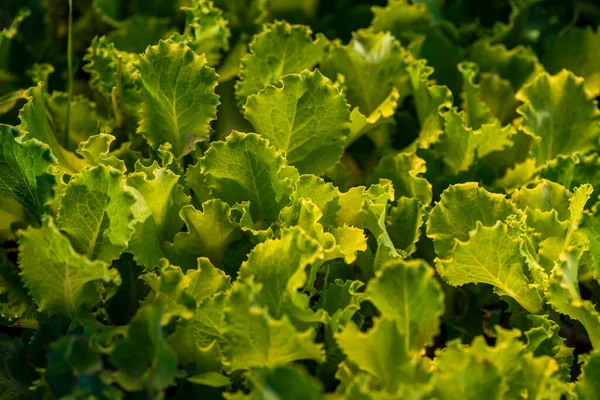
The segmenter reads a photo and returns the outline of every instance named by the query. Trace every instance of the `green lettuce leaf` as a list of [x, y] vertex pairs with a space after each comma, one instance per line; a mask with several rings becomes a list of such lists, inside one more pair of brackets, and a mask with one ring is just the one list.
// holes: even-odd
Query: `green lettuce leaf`
[[421, 235], [421, 231], [427, 214], [422, 205], [419, 201], [413, 198], [402, 197], [397, 200], [397, 204], [391, 207], [388, 215], [386, 218], [386, 224], [388, 233], [392, 242], [403, 258], [414, 253], [417, 249], [416, 247]]
[[120, 50], [133, 53], [139, 53], [143, 52], [149, 43], [155, 43], [169, 36], [169, 32], [171, 29], [171, 21], [167, 18], [152, 16], [135, 14], [130, 17], [115, 24], [116, 28], [108, 33], [106, 37], [110, 42], [114, 43], [115, 47]]
[[52, 187], [54, 183], [54, 177], [50, 172], [56, 162], [48, 146], [35, 139], [30, 139], [26, 137], [24, 132], [17, 128], [4, 125], [0, 125], [0, 195], [18, 201], [39, 223], [45, 212], [45, 205], [52, 197]]
[[376, 32], [383, 32], [388, 31], [403, 43], [408, 42], [421, 37], [427, 33], [433, 22], [433, 16], [430, 12], [427, 3], [416, 2], [412, 3], [406, 0], [390, 0], [386, 7], [373, 6], [372, 10], [374, 17], [370, 27]]
[[320, 34], [313, 41], [310, 28], [299, 25], [291, 25], [283, 21], [277, 21], [271, 24], [264, 25], [263, 31], [255, 35], [249, 46], [248, 52], [242, 57], [239, 75], [240, 79], [236, 85], [236, 95], [240, 103], [244, 104], [248, 96], [257, 93], [267, 86], [275, 84], [285, 75], [301, 72], [306, 69], [310, 70], [324, 58], [328, 45], [328, 40]]
[[461, 94], [461, 98], [462, 102], [461, 107], [465, 111], [467, 126], [477, 130], [485, 123], [491, 122], [492, 112], [489, 107], [482, 99], [482, 91], [481, 84], [475, 81], [479, 75], [479, 67], [475, 63], [466, 61], [458, 64], [458, 68], [463, 76], [463, 90]]
[[[110, 129], [106, 120], [98, 115], [96, 104], [88, 100], [83, 96], [74, 96], [71, 102], [70, 109], [70, 126], [69, 143], [66, 149], [72, 151], [77, 150], [78, 144], [87, 140], [91, 136], [96, 134], [100, 131], [104, 133], [110, 133]], [[61, 92], [54, 92], [45, 98], [45, 102], [49, 116], [55, 129], [61, 129], [60, 134], [55, 133], [60, 142], [64, 143], [64, 128], [66, 125], [66, 116], [69, 105], [68, 94]]]
[[5, 253], [0, 253], [0, 317], [10, 321], [16, 321], [19, 325], [19, 319], [29, 310], [35, 308], [32, 302], [28, 296], [19, 275], [19, 269], [10, 261]]
[[261, 307], [257, 299], [260, 294], [260, 286], [250, 283], [242, 283], [238, 281], [234, 286], [225, 309], [225, 322], [223, 330], [223, 335], [226, 342], [224, 352], [227, 362], [226, 367], [231, 371], [261, 367], [269, 367], [281, 365], [297, 360], [310, 359], [319, 361], [323, 360], [322, 345], [314, 343], [315, 332], [311, 329], [301, 332], [293, 326], [286, 315], [279, 319], [274, 319], [269, 313], [266, 307]]
[[131, 391], [139, 391], [144, 390], [151, 395], [154, 396], [174, 383], [177, 375], [177, 359], [174, 352], [165, 340], [161, 324], [161, 307], [157, 304], [141, 308], [128, 328], [126, 337], [117, 343], [109, 361], [119, 370], [115, 374], [116, 381], [125, 389]]
[[350, 323], [340, 332], [335, 335], [337, 343], [350, 360], [360, 369], [369, 373], [376, 377], [387, 391], [393, 393], [399, 390], [399, 384], [410, 382], [415, 378], [415, 367], [412, 363], [413, 354], [406, 345], [410, 333], [404, 331], [404, 326], [401, 321], [394, 319], [382, 318], [375, 321], [373, 328], [366, 333], [360, 332], [354, 323]]
[[127, 172], [127, 169], [124, 161], [120, 159], [114, 154], [110, 150], [111, 145], [116, 138], [112, 135], [104, 133], [101, 133], [96, 135], [91, 136], [84, 141], [80, 142], [76, 153], [82, 156], [86, 161], [92, 165], [99, 164], [104, 164], [123, 172]]
[[310, 376], [303, 368], [292, 366], [284, 366], [275, 368], [261, 369], [255, 369], [251, 374], [246, 377], [251, 390], [247, 395], [237, 393], [230, 397], [232, 399], [239, 399], [256, 400], [263, 399], [266, 391], [272, 396], [279, 398], [300, 398], [308, 400], [319, 400], [323, 398], [322, 394], [323, 388], [319, 381]]
[[183, 43], [178, 44], [171, 41], [160, 41], [158, 45], [149, 47], [139, 61], [138, 67], [144, 95], [138, 132], [144, 135], [152, 146], [156, 148], [160, 145], [169, 142], [173, 147], [173, 153], [178, 159], [193, 150], [195, 143], [208, 139], [210, 121], [216, 118], [216, 108], [219, 103], [219, 99], [215, 92], [217, 76], [213, 69], [207, 66], [206, 57], [197, 55]]
[[195, 364], [195, 372], [219, 371], [223, 368], [222, 361], [222, 349], [225, 343], [223, 338], [224, 308], [228, 297], [228, 293], [231, 288], [230, 277], [212, 265], [207, 258], [198, 258], [198, 268], [188, 270], [182, 281], [186, 296], [194, 300], [196, 304], [193, 314], [189, 319], [178, 321], [175, 332], [169, 336], [168, 341], [173, 348], [182, 364]]
[[[351, 106], [358, 107], [361, 113], [368, 116], [376, 110], [384, 101], [395, 87], [399, 89], [407, 87], [406, 83], [405, 62], [405, 51], [397, 40], [388, 33], [373, 33], [366, 30], [356, 31], [348, 45], [344, 46], [337, 44], [333, 50], [331, 56], [322, 67], [323, 72], [333, 80], [339, 73], [343, 75], [348, 88], [345, 94], [347, 99]], [[402, 97], [407, 95], [406, 91], [400, 91]]]
[[53, 156], [57, 159], [59, 166], [69, 173], [77, 172], [87, 164], [85, 162], [59, 144], [58, 138], [62, 138], [62, 134], [59, 135], [54, 131], [63, 127], [53, 127], [48, 117], [43, 92], [43, 87], [40, 82], [38, 85], [27, 90], [23, 96], [28, 100], [19, 113], [19, 117], [22, 123], [17, 127], [27, 132], [29, 136], [36, 139], [48, 145], [51, 151]]
[[[589, 99], [583, 85], [583, 79], [575, 77], [571, 72], [564, 70], [554, 76], [544, 73], [539, 74], [532, 82], [521, 89], [517, 94], [517, 99], [524, 103], [518, 110], [519, 114], [523, 116], [522, 123], [522, 130], [537, 139], [531, 151], [539, 166], [559, 156], [575, 152], [584, 153], [591, 150], [596, 146], [598, 134], [600, 130], [598, 123], [600, 114], [594, 101]], [[573, 111], [568, 113], [564, 112], [565, 108]]]
[[308, 296], [296, 291], [303, 287], [307, 279], [306, 267], [324, 256], [323, 249], [318, 242], [297, 228], [292, 228], [283, 232], [281, 239], [271, 239], [257, 245], [248, 255], [248, 260], [243, 263], [239, 272], [239, 278], [243, 280], [252, 279], [261, 285], [261, 289], [254, 297], [255, 301], [262, 305], [266, 305], [271, 316], [278, 319], [287, 314], [293, 322], [303, 326], [302, 322], [314, 322], [323, 319], [322, 315], [313, 313], [310, 309]]
[[57, 217], [57, 225], [71, 241], [75, 250], [93, 259], [98, 259], [109, 262], [119, 257], [122, 252], [127, 248], [128, 242], [134, 232], [133, 226], [135, 222], [132, 208], [136, 201], [130, 189], [126, 186], [122, 172], [103, 165], [99, 165], [82, 171], [70, 180], [62, 196]]
[[559, 368], [552, 358], [545, 356], [535, 357], [530, 353], [524, 353], [525, 345], [519, 341], [520, 332], [516, 330], [508, 331], [499, 328], [496, 332], [497, 336], [495, 345], [490, 347], [482, 336], [477, 337], [470, 346], [461, 344], [459, 340], [451, 341], [448, 346], [437, 354], [436, 363], [437, 370], [434, 377], [435, 389], [435, 394], [440, 397], [449, 399], [476, 398], [484, 396], [497, 399], [515, 397], [525, 393], [534, 398], [543, 394], [555, 391], [559, 397], [562, 393], [562, 388], [554, 375]]
[[180, 232], [175, 235], [173, 245], [169, 244], [166, 249], [167, 253], [185, 269], [192, 268], [196, 265], [197, 258], [201, 256], [206, 257], [216, 265], [221, 265], [227, 246], [236, 240], [241, 238], [241, 232], [239, 224], [233, 220], [232, 211], [228, 204], [218, 199], [213, 199], [202, 204], [202, 212], [189, 205], [182, 208], [179, 215], [187, 227], [187, 232]]
[[[526, 316], [528, 323], [528, 327], [522, 329], [527, 340], [527, 344], [526, 351], [530, 351], [537, 357], [545, 355], [553, 357], [558, 364], [563, 379], [570, 380], [570, 374], [573, 361], [573, 349], [567, 346], [564, 339], [559, 336], [559, 332], [560, 326], [554, 321], [543, 315], [530, 315]], [[512, 326], [519, 326], [517, 324]]]
[[98, 282], [120, 282], [118, 271], [109, 269], [107, 264], [100, 260], [92, 261], [76, 252], [66, 236], [59, 232], [53, 221], [49, 218], [41, 228], [30, 228], [21, 232], [19, 250], [20, 248], [19, 265], [24, 284], [31, 296], [38, 305], [41, 312], [45, 310], [72, 318], [76, 315], [85, 304], [97, 302], [100, 296]]
[[397, 319], [404, 335], [406, 341], [404, 345], [405, 349], [419, 349], [432, 344], [433, 337], [438, 334], [439, 320], [444, 311], [443, 295], [440, 285], [435, 281], [433, 269], [422, 260], [412, 260], [407, 262], [401, 261], [393, 261], [385, 265], [368, 284], [365, 293], [384, 318]]
[[581, 250], [574, 248], [561, 253], [559, 261], [556, 263], [551, 275], [550, 286], [547, 293], [548, 303], [557, 311], [578, 320], [585, 327], [593, 347], [596, 349], [600, 347], [600, 314], [589, 300], [582, 299], [578, 284], [578, 273], [580, 265]]
[[582, 374], [579, 378], [575, 386], [575, 390], [580, 399], [586, 400], [596, 398], [600, 392], [600, 381], [595, 373], [600, 366], [600, 357], [597, 351], [593, 352], [593, 353], [586, 355], [582, 370]]
[[350, 111], [345, 99], [337, 89], [331, 86], [327, 79], [318, 71], [312, 72], [305, 71], [297, 75], [288, 75], [281, 79], [278, 86], [268, 86], [258, 94], [249, 96], [244, 108], [245, 117], [252, 123], [257, 133], [267, 140], [277, 149], [285, 153], [288, 163], [298, 168], [300, 173], [312, 173], [320, 176], [341, 158], [348, 133], [350, 120]]
[[378, 183], [380, 179], [388, 179], [393, 183], [395, 197], [415, 198], [423, 205], [428, 205], [432, 199], [432, 186], [422, 175], [427, 171], [425, 161], [414, 153], [396, 153], [382, 158], [368, 180], [370, 184]]
[[223, 51], [229, 51], [229, 41], [231, 34], [227, 20], [222, 17], [222, 10], [213, 6], [212, 2], [205, 0], [193, 0], [189, 6], [182, 8], [186, 15], [186, 23], [184, 31], [181, 37], [175, 37], [175, 41], [182, 40], [197, 54], [205, 54], [208, 64], [213, 67], [219, 64]]
[[515, 92], [522, 88], [524, 84], [537, 75], [542, 69], [538, 62], [537, 58], [533, 51], [522, 46], [518, 46], [511, 49], [502, 44], [492, 44], [488, 41], [484, 40], [479, 40], [471, 48], [469, 54], [470, 59], [478, 65], [482, 72], [496, 74], [510, 82], [512, 88]]
[[479, 221], [475, 230], [469, 233], [470, 238], [467, 242], [458, 241], [450, 254], [450, 258], [438, 260], [437, 265], [439, 273], [445, 281], [454, 286], [458, 286], [468, 283], [484, 283], [492, 285], [498, 295], [512, 297], [528, 311], [532, 313], [538, 313], [542, 311], [543, 302], [540, 294], [531, 284], [523, 269], [524, 263], [520, 250], [520, 240], [509, 235], [507, 226], [500, 222], [490, 227], [482, 225]]
[[168, 338], [168, 342], [176, 353], [181, 364], [185, 366], [193, 363], [195, 373], [204, 372], [216, 372], [222, 370], [223, 347], [226, 343], [223, 336], [224, 318], [224, 308], [229, 296], [225, 292], [220, 292], [211, 297], [208, 297], [199, 302], [191, 319], [178, 322], [175, 332]]
[[495, 226], [497, 221], [503, 221], [512, 214], [518, 214], [517, 208], [506, 199], [503, 195], [491, 193], [473, 183], [465, 183], [451, 186], [442, 193], [440, 202], [431, 211], [427, 225], [427, 234], [434, 242], [436, 254], [443, 259], [449, 257], [457, 239], [463, 242], [469, 240], [469, 232], [475, 230], [478, 222], [485, 226]]
[[421, 129], [418, 138], [419, 147], [428, 148], [432, 144], [436, 142], [438, 138], [442, 133], [442, 121], [439, 112], [452, 106], [453, 99], [452, 92], [445, 86], [435, 85], [430, 81], [430, 77], [433, 72], [433, 68], [427, 65], [426, 60], [417, 60], [408, 64], [407, 68], [418, 118]]
[[600, 94], [600, 74], [595, 66], [600, 62], [600, 56], [596, 50], [600, 44], [600, 30], [597, 29], [595, 33], [591, 28], [582, 29], [576, 28], [569, 30], [562, 35], [552, 38], [548, 49], [541, 60], [549, 73], [554, 74], [559, 73], [562, 69], [566, 69], [572, 72], [576, 75], [585, 79], [584, 85], [588, 95], [593, 96]]
[[156, 268], [159, 264], [159, 260], [166, 256], [164, 249], [164, 241], [172, 241], [183, 225], [183, 221], [179, 215], [182, 209], [191, 199], [185, 194], [183, 186], [178, 183], [180, 177], [166, 167], [159, 167], [156, 161], [150, 166], [146, 168], [140, 163], [136, 163], [136, 172], [128, 175], [126, 184], [131, 188], [136, 200], [134, 211], [136, 218], [135, 232], [128, 243], [128, 251], [134, 254], [136, 261], [150, 269]]
[[467, 170], [480, 159], [489, 155], [501, 156], [503, 151], [511, 148], [514, 144], [513, 140], [516, 130], [510, 126], [502, 127], [498, 120], [480, 126], [477, 131], [468, 126], [467, 117], [464, 113], [453, 109], [441, 115], [445, 122], [444, 131], [434, 149], [442, 158], [450, 174], [455, 175]]
[[246, 134], [232, 131], [225, 142], [214, 142], [201, 160], [199, 165], [202, 174], [206, 176], [207, 184], [214, 194], [231, 205], [245, 201], [250, 201], [250, 211], [254, 220], [259, 225], [274, 222], [277, 218], [280, 210], [288, 204], [292, 189], [291, 180], [287, 174], [289, 172], [286, 161], [281, 154], [269, 145], [268, 141], [255, 134]]
[[135, 66], [139, 58], [137, 54], [120, 51], [116, 49], [114, 44], [108, 40], [105, 36], [94, 38], [83, 59], [86, 63], [83, 67], [84, 71], [90, 74], [89, 86], [103, 95], [107, 101], [111, 101], [112, 88], [121, 87], [121, 94], [122, 98], [119, 105], [127, 110], [130, 114], [137, 113], [141, 101], [136, 82], [140, 75]]

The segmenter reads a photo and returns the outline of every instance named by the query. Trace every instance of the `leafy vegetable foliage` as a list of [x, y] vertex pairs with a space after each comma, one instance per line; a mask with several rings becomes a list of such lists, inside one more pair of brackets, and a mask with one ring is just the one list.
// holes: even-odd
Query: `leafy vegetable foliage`
[[[7, 1], [0, 15], [0, 132], [0, 399], [95, 399], [164, 398], [249, 399], [600, 399], [600, 172], [600, 57], [600, 8], [592, 1], [527, 0], [521, 1], [307, 0], [85, 0], [73, 2], [74, 24], [67, 25], [68, 2], [51, 0]], [[73, 33], [67, 50], [67, 32]]]

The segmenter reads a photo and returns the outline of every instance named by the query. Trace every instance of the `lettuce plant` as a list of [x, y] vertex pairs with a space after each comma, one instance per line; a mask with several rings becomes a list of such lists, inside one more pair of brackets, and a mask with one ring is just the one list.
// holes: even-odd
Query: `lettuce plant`
[[132, 398], [283, 399], [600, 399], [600, 217], [598, 213], [600, 114], [600, 9], [594, 1], [434, 1], [158, 0], [8, 1], [0, 15], [0, 106], [0, 398], [5, 399], [128, 399]]

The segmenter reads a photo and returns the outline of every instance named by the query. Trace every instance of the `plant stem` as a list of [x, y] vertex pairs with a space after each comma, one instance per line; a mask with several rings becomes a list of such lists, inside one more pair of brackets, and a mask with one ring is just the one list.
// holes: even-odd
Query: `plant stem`
[[122, 94], [122, 81], [121, 77], [122, 65], [122, 56], [118, 54], [117, 61], [116, 82], [116, 86], [112, 87], [111, 96], [113, 110], [117, 127], [120, 128], [123, 122], [123, 118], [120, 107]]
[[72, 44], [73, 15], [73, 7], [72, 0], [69, 0], [68, 34], [68, 47], [67, 52], [68, 74], [68, 101], [66, 115], [66, 122], [64, 138], [64, 147], [68, 149], [70, 137], [71, 120], [70, 122], [71, 113], [72, 95], [73, 87]]

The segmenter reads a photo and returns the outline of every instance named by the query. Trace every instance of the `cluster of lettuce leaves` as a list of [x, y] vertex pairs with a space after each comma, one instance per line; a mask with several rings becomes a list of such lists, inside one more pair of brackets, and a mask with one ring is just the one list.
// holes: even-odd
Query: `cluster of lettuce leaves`
[[372, 7], [372, 2], [298, 0], [76, 1], [73, 41], [76, 74], [71, 105], [65, 89], [66, 1], [7, 2], [13, 19], [0, 35], [0, 204], [0, 398], [97, 399], [162, 398], [293, 399], [600, 399], [600, 215], [598, 211], [600, 114], [595, 97], [600, 96], [600, 11], [593, 1], [444, 1], [393, 0]]

